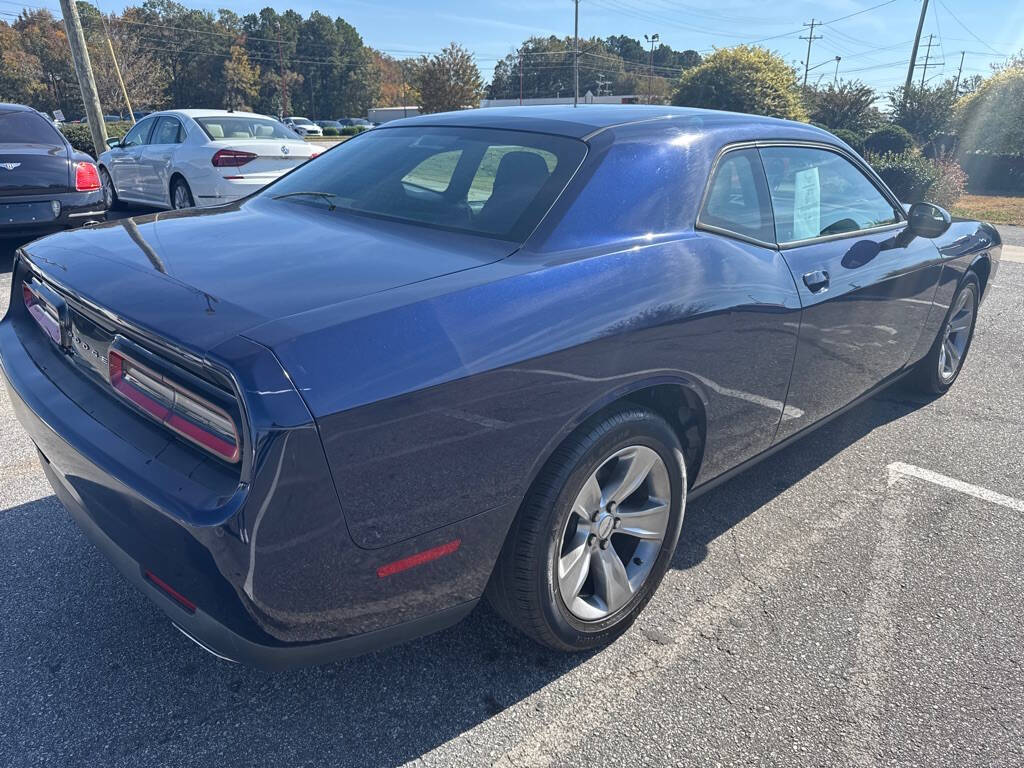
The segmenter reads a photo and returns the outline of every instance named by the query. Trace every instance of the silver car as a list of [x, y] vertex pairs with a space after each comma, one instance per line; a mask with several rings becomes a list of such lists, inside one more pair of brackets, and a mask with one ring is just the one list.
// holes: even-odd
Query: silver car
[[122, 138], [108, 140], [109, 149], [98, 157], [99, 171], [107, 205], [112, 207], [118, 200], [166, 208], [208, 207], [234, 201], [253, 193], [278, 177], [319, 154], [319, 150], [308, 144], [289, 128], [274, 118], [251, 113], [190, 109], [155, 112], [142, 119]]

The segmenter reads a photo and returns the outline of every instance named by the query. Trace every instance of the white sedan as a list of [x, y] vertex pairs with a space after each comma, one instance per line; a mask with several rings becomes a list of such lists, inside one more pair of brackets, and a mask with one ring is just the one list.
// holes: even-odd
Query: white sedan
[[307, 118], [296, 116], [284, 117], [283, 122], [301, 136], [323, 136], [323, 132], [321, 127]]
[[109, 139], [110, 148], [98, 157], [99, 170], [106, 203], [112, 207], [118, 200], [166, 208], [208, 207], [234, 201], [253, 193], [275, 179], [319, 154], [319, 150], [308, 144], [275, 118], [250, 113], [190, 109], [155, 112], [142, 119], [121, 139]]

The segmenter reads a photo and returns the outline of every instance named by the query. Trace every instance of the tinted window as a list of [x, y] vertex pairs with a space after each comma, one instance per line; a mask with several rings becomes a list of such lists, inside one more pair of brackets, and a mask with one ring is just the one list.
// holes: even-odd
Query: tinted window
[[149, 143], [152, 144], [175, 144], [183, 141], [183, 131], [180, 122], [176, 119], [172, 117], [160, 117]]
[[125, 136], [122, 140], [121, 145], [122, 147], [136, 146], [148, 143], [148, 136], [156, 120], [154, 119], [148, 119], [137, 123]]
[[282, 178], [261, 194], [272, 197], [291, 194], [290, 203], [327, 206], [327, 199], [309, 192], [330, 195], [336, 214], [345, 211], [519, 241], [527, 237], [568, 182], [585, 155], [586, 146], [580, 141], [566, 137], [472, 128], [381, 128], [365, 133]]
[[778, 242], [790, 242], [863, 230], [898, 222], [902, 219], [893, 206], [863, 172], [838, 153], [810, 147], [768, 147], [760, 150], [770, 190]]
[[0, 113], [0, 143], [27, 144], [42, 144], [48, 146], [63, 146], [63, 142], [56, 128], [44, 118], [33, 112], [23, 111]]
[[699, 223], [767, 242], [775, 242], [771, 212], [765, 180], [757, 150], [751, 148], [728, 152], [718, 163], [699, 218]]
[[237, 116], [196, 117], [197, 122], [211, 139], [217, 140], [224, 139], [239, 140], [262, 139], [297, 139], [296, 134], [283, 124], [269, 118], [254, 118]]

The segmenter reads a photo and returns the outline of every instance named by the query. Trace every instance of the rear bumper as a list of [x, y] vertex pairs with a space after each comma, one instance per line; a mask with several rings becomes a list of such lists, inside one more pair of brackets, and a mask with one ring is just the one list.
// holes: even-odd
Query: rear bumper
[[[224, 659], [270, 669], [281, 669], [299, 665], [323, 663], [376, 650], [449, 627], [470, 613], [479, 599], [466, 600], [408, 621], [337, 639], [305, 643], [284, 643], [263, 631], [244, 608], [236, 591], [224, 580], [217, 577], [207, 545], [194, 538], [191, 531], [152, 508], [136, 494], [87, 459], [54, 430], [38, 412], [47, 413], [55, 393], [46, 390], [45, 376], [37, 371], [33, 377], [17, 376], [26, 363], [9, 344], [10, 323], [0, 323], [0, 376], [4, 379], [17, 417], [38, 447], [42, 468], [55, 493], [85, 534], [133, 585], [145, 594], [181, 632], [212, 654]], [[148, 570], [196, 603], [194, 610], [187, 610], [146, 576]], [[27, 397], [22, 391], [31, 379], [31, 388]]]
[[[0, 196], [0, 235], [4, 237], [43, 233], [80, 226], [90, 221], [102, 221], [106, 214], [102, 191], [93, 192], [75, 192], [20, 196]], [[17, 215], [15, 211], [3, 212], [3, 206], [30, 203], [49, 203], [54, 200], [60, 204], [60, 213], [55, 217], [48, 211], [46, 216], [35, 220], [27, 220]]]

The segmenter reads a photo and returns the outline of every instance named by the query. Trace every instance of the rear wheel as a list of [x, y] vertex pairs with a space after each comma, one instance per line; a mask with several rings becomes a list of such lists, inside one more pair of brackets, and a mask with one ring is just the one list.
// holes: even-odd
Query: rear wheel
[[194, 207], [195, 203], [190, 188], [186, 181], [180, 177], [176, 177], [172, 183], [171, 188], [171, 200], [173, 209], [185, 209]]
[[113, 209], [118, 202], [116, 190], [111, 177], [106, 168], [100, 167], [99, 171], [104, 203], [107, 210]]
[[557, 450], [542, 472], [513, 525], [488, 588], [489, 601], [506, 620], [540, 643], [565, 652], [590, 649], [614, 640], [630, 627], [652, 596], [670, 563], [682, 525], [686, 488], [686, 472], [680, 445], [672, 429], [659, 415], [641, 407], [629, 407], [584, 425]]
[[952, 386], [961, 371], [972, 341], [977, 318], [980, 294], [980, 286], [977, 276], [969, 271], [956, 294], [937, 337], [929, 353], [918, 365], [916, 373], [916, 383], [921, 390], [933, 394], [943, 394]]

